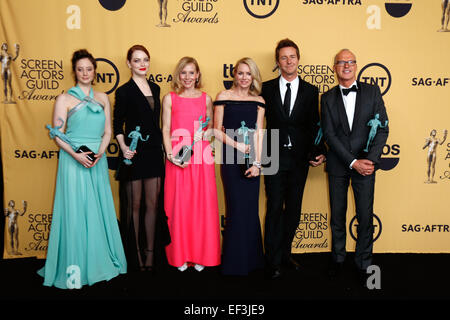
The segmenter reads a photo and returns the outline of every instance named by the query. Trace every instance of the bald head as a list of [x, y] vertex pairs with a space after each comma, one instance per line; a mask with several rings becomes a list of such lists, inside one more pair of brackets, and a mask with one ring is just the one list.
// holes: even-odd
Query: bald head
[[339, 60], [338, 58], [341, 54], [345, 53], [349, 53], [349, 54], [353, 55], [354, 59], [355, 57], [354, 61], [355, 59], [356, 61], [356, 57], [352, 51], [346, 48], [339, 50], [336, 54], [334, 58], [334, 63], [335, 65], [338, 60]]
[[342, 49], [335, 55], [334, 62], [334, 70], [337, 76], [339, 83], [346, 88], [350, 86], [356, 79], [356, 74], [357, 68], [355, 55], [348, 49]]

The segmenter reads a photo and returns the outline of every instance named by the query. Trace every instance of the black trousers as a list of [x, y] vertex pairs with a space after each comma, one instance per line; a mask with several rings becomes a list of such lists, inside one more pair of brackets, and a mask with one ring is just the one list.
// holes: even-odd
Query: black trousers
[[296, 160], [292, 151], [286, 150], [280, 152], [280, 166], [278, 172], [274, 175], [264, 176], [265, 188], [267, 203], [265, 222], [264, 242], [266, 263], [270, 267], [275, 268], [279, 268], [282, 264], [287, 262], [291, 254], [292, 242], [300, 220], [301, 209], [303, 193], [309, 168], [309, 163], [305, 160], [302, 164]]
[[372, 262], [373, 238], [374, 227], [373, 226], [373, 212], [375, 173], [370, 176], [363, 176], [352, 170], [351, 175], [339, 176], [328, 175], [331, 212], [332, 250], [332, 258], [334, 262], [340, 263], [344, 261], [346, 254], [346, 219], [348, 192], [350, 181], [352, 186], [355, 202], [357, 224], [357, 238], [355, 252], [355, 263], [358, 269], [365, 270]]

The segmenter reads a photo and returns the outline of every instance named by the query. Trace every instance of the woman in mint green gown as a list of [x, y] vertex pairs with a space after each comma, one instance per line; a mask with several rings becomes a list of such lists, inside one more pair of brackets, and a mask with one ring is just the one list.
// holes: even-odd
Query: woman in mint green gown
[[[83, 49], [73, 53], [72, 67], [77, 85], [56, 98], [53, 117], [53, 125], [60, 128], [61, 133], [65, 132], [68, 143], [58, 137], [54, 139], [60, 148], [58, 168], [51, 229], [45, 266], [37, 272], [44, 278], [44, 285], [67, 289], [80, 288], [84, 285], [90, 285], [103, 280], [109, 280], [120, 274], [126, 273], [126, 261], [119, 231], [111, 189], [105, 152], [110, 140], [111, 134], [110, 105], [106, 94], [93, 91], [92, 84], [95, 76], [96, 62], [90, 53]], [[90, 160], [87, 152], [76, 153], [73, 148], [77, 148], [83, 144], [95, 153], [94, 160]]]

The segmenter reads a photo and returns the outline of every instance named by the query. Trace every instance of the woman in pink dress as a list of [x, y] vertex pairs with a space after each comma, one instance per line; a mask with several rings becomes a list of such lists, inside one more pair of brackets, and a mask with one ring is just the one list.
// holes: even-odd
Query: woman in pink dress
[[[201, 86], [201, 75], [197, 61], [190, 57], [184, 57], [178, 62], [173, 76], [172, 91], [163, 98], [162, 126], [163, 140], [166, 156], [166, 174], [164, 190], [164, 206], [168, 219], [168, 223], [172, 241], [166, 248], [168, 263], [182, 271], [193, 265], [197, 271], [202, 271], [205, 266], [216, 266], [220, 264], [220, 232], [214, 160], [210, 144], [207, 139], [212, 129], [212, 100], [206, 93], [199, 90]], [[188, 160], [180, 160], [178, 155], [183, 146], [192, 146], [193, 153]]]

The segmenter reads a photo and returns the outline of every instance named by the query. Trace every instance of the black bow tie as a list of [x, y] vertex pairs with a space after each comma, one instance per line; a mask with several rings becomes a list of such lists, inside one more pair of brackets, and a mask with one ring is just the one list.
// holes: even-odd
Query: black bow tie
[[349, 95], [347, 94], [352, 91], [357, 92], [357, 88], [356, 85], [351, 86], [353, 87], [347, 89], [343, 88], [342, 91], [342, 92], [345, 96]]

